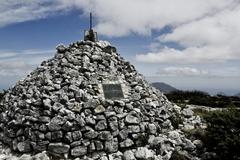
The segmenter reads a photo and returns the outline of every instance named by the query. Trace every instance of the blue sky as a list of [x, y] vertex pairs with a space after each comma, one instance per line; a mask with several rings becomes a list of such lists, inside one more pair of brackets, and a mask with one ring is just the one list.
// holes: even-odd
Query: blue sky
[[0, 2], [0, 88], [5, 89], [15, 84], [19, 79], [23, 78], [38, 65], [43, 61], [54, 56], [55, 52], [55, 46], [61, 43], [67, 45], [72, 42], [83, 39], [83, 30], [88, 28], [88, 15], [90, 11], [94, 11], [94, 28], [98, 33], [101, 40], [107, 40], [113, 45], [117, 47], [119, 54], [136, 66], [137, 70], [145, 76], [148, 81], [159, 81], [168, 83], [180, 89], [198, 89], [212, 92], [218, 92], [222, 91], [231, 94], [240, 92], [240, 51], [238, 47], [240, 40], [240, 23], [238, 20], [240, 13], [240, 2], [237, 0], [198, 0], [194, 1], [190, 0], [171, 0], [167, 1], [161, 0], [120, 0], [118, 1], [110, 0], [21, 0], [17, 1], [13, 0], [4, 0]]

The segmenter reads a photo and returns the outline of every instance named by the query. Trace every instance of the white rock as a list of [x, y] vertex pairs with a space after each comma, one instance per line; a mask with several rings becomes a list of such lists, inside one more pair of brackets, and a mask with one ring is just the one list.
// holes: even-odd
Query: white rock
[[148, 149], [144, 147], [139, 147], [135, 153], [135, 157], [139, 159], [150, 160], [152, 160], [154, 157], [154, 152], [153, 151]]

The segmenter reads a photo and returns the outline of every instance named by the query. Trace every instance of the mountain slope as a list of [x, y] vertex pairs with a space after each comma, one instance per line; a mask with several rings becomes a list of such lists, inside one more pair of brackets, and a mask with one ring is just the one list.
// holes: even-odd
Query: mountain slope
[[153, 85], [152, 86], [158, 89], [162, 92], [165, 93], [169, 93], [173, 91], [177, 91], [178, 89], [175, 88], [168, 84], [161, 82], [155, 82], [151, 84]]

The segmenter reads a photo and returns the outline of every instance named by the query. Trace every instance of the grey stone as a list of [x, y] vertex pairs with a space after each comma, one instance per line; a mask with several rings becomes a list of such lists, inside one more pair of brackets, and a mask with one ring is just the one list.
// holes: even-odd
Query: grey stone
[[132, 126], [128, 126], [128, 132], [131, 133], [139, 133], [140, 131], [140, 127], [137, 125], [130, 125]]
[[66, 120], [62, 117], [58, 116], [53, 118], [52, 118], [49, 124], [48, 125], [49, 130], [52, 131], [60, 130], [61, 128], [61, 124], [62, 126], [65, 122]]
[[116, 138], [109, 140], [105, 142], [105, 150], [110, 153], [117, 152], [118, 150], [118, 139]]
[[108, 118], [112, 116], [116, 116], [116, 112], [110, 111], [111, 112], [107, 111], [105, 112], [104, 112], [106, 117]]
[[48, 149], [49, 151], [54, 153], [61, 154], [68, 153], [70, 148], [70, 146], [66, 144], [60, 143], [50, 143], [48, 147]]
[[120, 131], [118, 136], [120, 136], [118, 137], [122, 140], [124, 140], [128, 138], [128, 133], [129, 133], [127, 129], [124, 129]]
[[96, 149], [95, 145], [92, 141], [89, 146], [89, 150], [88, 148], [89, 152], [94, 152]]
[[114, 137], [112, 136], [110, 131], [101, 131], [99, 134], [99, 139], [104, 140], [110, 140]]
[[139, 124], [140, 122], [139, 118], [135, 116], [131, 115], [133, 114], [128, 114], [125, 119], [125, 122], [128, 124]]
[[82, 145], [82, 141], [80, 139], [79, 141], [75, 141], [70, 144], [71, 148], [72, 148]]
[[103, 143], [100, 141], [95, 141], [95, 146], [97, 151], [100, 151], [104, 149]]
[[51, 102], [51, 100], [49, 99], [44, 99], [43, 102], [44, 106], [49, 109], [50, 108], [52, 107]]
[[50, 160], [50, 159], [46, 153], [47, 152], [43, 152], [39, 153], [35, 155], [34, 155], [32, 159], [35, 160]]
[[32, 151], [31, 150], [30, 142], [26, 141], [22, 142], [20, 142], [17, 144], [17, 148], [19, 152], [24, 153]]
[[128, 150], [124, 152], [123, 156], [123, 160], [136, 160], [136, 159], [133, 152], [130, 150]]
[[134, 142], [130, 139], [129, 138], [120, 143], [120, 147], [123, 148], [125, 148], [130, 147], [134, 145]]
[[62, 129], [65, 131], [70, 131], [73, 126], [73, 123], [72, 123], [68, 121], [62, 126]]
[[122, 152], [118, 151], [119, 152], [109, 154], [109, 156], [108, 154], [109, 160], [122, 160], [123, 155]]
[[111, 117], [107, 120], [109, 121], [109, 125], [110, 129], [114, 131], [117, 130], [118, 130], [118, 121], [117, 117]]
[[152, 160], [154, 158], [154, 154], [153, 151], [150, 150], [144, 147], [139, 147], [135, 153], [135, 157], [138, 159], [148, 160]]
[[190, 140], [186, 139], [184, 141], [185, 146], [184, 144], [184, 147], [185, 149], [191, 151], [195, 149], [196, 147]]
[[41, 122], [48, 123], [50, 122], [50, 117], [44, 116], [42, 116], [37, 119]]
[[67, 132], [65, 135], [64, 139], [67, 143], [71, 143], [73, 141], [72, 134], [71, 132]]
[[106, 129], [107, 128], [107, 124], [106, 120], [102, 120], [100, 121], [95, 125], [95, 129], [99, 131], [102, 130]]
[[66, 47], [62, 44], [59, 44], [56, 48], [59, 53], [62, 53], [66, 51]]
[[51, 134], [51, 140], [61, 140], [59, 139], [63, 138], [63, 134], [62, 131], [53, 131]]
[[188, 108], [186, 108], [182, 110], [182, 113], [184, 116], [189, 118], [189, 117], [193, 116], [194, 112], [190, 109]]
[[31, 160], [33, 158], [29, 155], [24, 154], [18, 159], [21, 160]]
[[86, 123], [91, 125], [95, 125], [96, 123], [95, 119], [92, 118], [94, 117], [89, 116], [87, 117], [86, 117], [85, 121]]
[[87, 147], [81, 146], [77, 146], [79, 147], [76, 147], [72, 149], [71, 150], [71, 155], [74, 157], [83, 156], [87, 154]]
[[148, 127], [150, 134], [156, 134], [157, 132], [157, 126], [156, 128], [155, 124], [148, 124]]
[[49, 141], [40, 141], [38, 142], [37, 142], [35, 146], [32, 145], [34, 150], [38, 152], [46, 151], [47, 149], [47, 147], [49, 143]]
[[72, 132], [72, 137], [74, 141], [80, 140], [82, 138], [82, 134], [81, 131], [76, 131]]
[[88, 132], [84, 133], [84, 136], [89, 139], [93, 139], [97, 137], [98, 136], [98, 132], [97, 132], [93, 130], [89, 130]]

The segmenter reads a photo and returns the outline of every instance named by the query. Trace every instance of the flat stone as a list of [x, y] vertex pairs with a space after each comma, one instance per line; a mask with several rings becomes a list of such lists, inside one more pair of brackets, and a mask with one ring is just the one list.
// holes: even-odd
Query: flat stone
[[148, 160], [152, 160], [154, 158], [154, 154], [153, 151], [150, 150], [144, 147], [139, 147], [135, 153], [135, 157], [138, 159]]
[[50, 143], [48, 147], [48, 149], [49, 151], [54, 153], [61, 154], [68, 153], [70, 148], [70, 146], [66, 144], [60, 143]]
[[77, 146], [79, 147], [76, 147], [72, 149], [71, 150], [71, 155], [74, 157], [83, 156], [87, 154], [87, 147], [81, 146]]
[[32, 151], [31, 150], [30, 142], [26, 141], [22, 142], [20, 142], [17, 144], [17, 148], [19, 152], [24, 153]]

